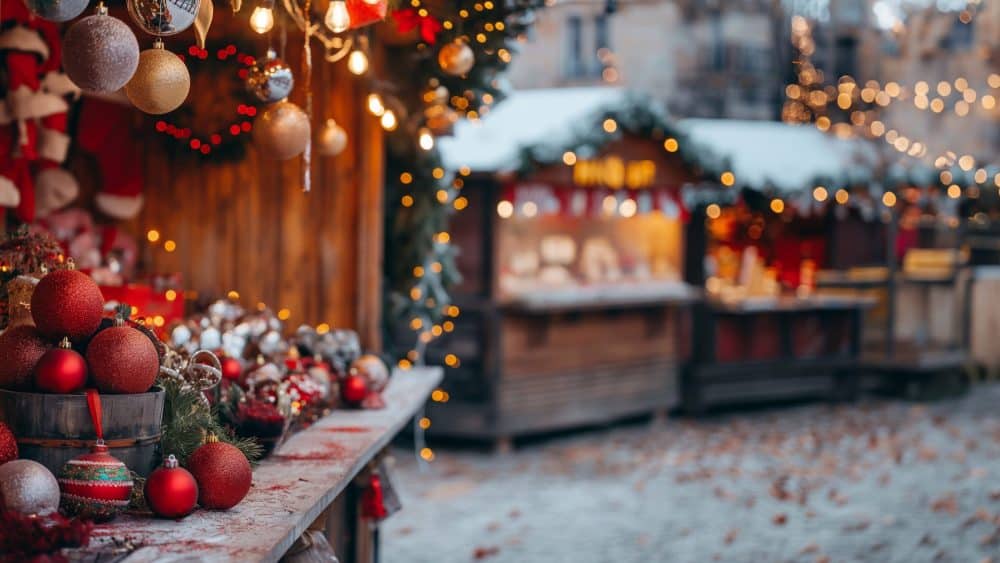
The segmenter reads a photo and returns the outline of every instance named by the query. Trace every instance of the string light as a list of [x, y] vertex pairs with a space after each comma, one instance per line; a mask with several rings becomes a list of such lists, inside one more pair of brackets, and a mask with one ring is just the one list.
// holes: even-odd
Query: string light
[[814, 199], [818, 202], [823, 202], [827, 200], [828, 196], [828, 192], [826, 188], [822, 186], [816, 186], [813, 191], [813, 195]]
[[334, 33], [341, 33], [348, 30], [350, 25], [350, 17], [345, 0], [331, 0], [324, 18], [325, 25]]
[[843, 205], [847, 203], [849, 199], [849, 192], [845, 189], [842, 188], [837, 190], [835, 194], [835, 201], [839, 204]]
[[734, 185], [735, 181], [735, 175], [730, 171], [724, 171], [720, 176], [720, 181], [723, 186], [730, 187]]
[[377, 93], [370, 93], [367, 98], [367, 105], [370, 113], [375, 116], [382, 116], [386, 110], [381, 98]]
[[429, 129], [425, 128], [421, 128], [418, 137], [418, 143], [420, 147], [424, 150], [431, 150], [434, 146], [434, 138]]
[[367, 55], [362, 50], [353, 50], [348, 57], [347, 64], [348, 70], [353, 74], [359, 76], [364, 74], [369, 69], [369, 63]]
[[249, 21], [251, 29], [260, 34], [266, 33], [272, 29], [274, 24], [273, 5], [273, 1], [266, 1], [257, 6], [252, 13]]
[[395, 114], [392, 110], [385, 110], [380, 119], [381, 126], [387, 131], [391, 131], [395, 130], [398, 124]]
[[160, 239], [160, 235], [159, 231], [153, 229], [148, 231], [146, 236], [147, 240], [151, 243], [156, 243]]

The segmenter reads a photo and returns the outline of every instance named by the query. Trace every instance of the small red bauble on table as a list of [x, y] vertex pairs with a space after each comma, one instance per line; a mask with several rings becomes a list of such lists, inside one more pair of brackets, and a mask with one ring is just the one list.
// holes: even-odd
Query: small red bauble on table
[[90, 277], [74, 269], [54, 271], [46, 275], [38, 282], [31, 299], [31, 309], [33, 320], [41, 333], [52, 340], [65, 337], [76, 343], [84, 341], [96, 331], [102, 319], [104, 302], [100, 289]]
[[146, 501], [153, 513], [164, 518], [183, 518], [193, 511], [197, 503], [199, 491], [195, 478], [190, 472], [179, 466], [175, 455], [171, 455], [165, 460], [163, 465], [152, 472], [147, 479], [144, 491]]
[[87, 378], [87, 367], [86, 362], [82, 356], [72, 349], [68, 338], [64, 338], [58, 348], [48, 350], [39, 360], [35, 367], [35, 385], [38, 390], [49, 393], [66, 394], [77, 392], [85, 386]]
[[228, 509], [240, 503], [250, 490], [252, 483], [252, 470], [249, 462], [242, 452], [234, 446], [219, 441], [215, 435], [209, 435], [205, 444], [201, 446], [190, 455], [187, 461], [188, 468], [198, 484], [198, 502], [203, 508], [214, 509]]
[[126, 324], [124, 318], [119, 316], [112, 327], [104, 329], [94, 336], [87, 348], [86, 359], [95, 384], [100, 391], [106, 393], [130, 394], [147, 392], [153, 384], [159, 371], [160, 361], [156, 348], [148, 337], [140, 331]]
[[8, 426], [0, 421], [0, 465], [18, 458], [18, 448], [15, 436]]
[[232, 381], [238, 381], [242, 374], [243, 369], [242, 364], [238, 359], [231, 357], [225, 357], [221, 359], [221, 369], [223, 377], [227, 380]]
[[27, 325], [21, 325], [9, 329], [0, 334], [0, 388], [15, 390], [23, 390], [31, 387], [33, 370], [38, 361], [46, 352], [51, 347], [35, 327]]
[[342, 379], [340, 389], [340, 395], [344, 402], [352, 406], [359, 406], [369, 392], [366, 379], [363, 376], [353, 373]]

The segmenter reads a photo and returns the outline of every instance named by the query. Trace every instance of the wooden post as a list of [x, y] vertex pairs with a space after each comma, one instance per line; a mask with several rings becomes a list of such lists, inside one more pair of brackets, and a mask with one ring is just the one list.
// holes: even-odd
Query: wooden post
[[366, 115], [361, 115], [361, 133], [359, 141], [361, 166], [359, 203], [357, 275], [358, 279], [358, 294], [356, 317], [357, 328], [363, 348], [376, 352], [382, 350], [382, 335], [381, 330], [383, 293], [382, 289], [384, 230], [384, 177], [385, 157], [382, 130], [375, 120]]

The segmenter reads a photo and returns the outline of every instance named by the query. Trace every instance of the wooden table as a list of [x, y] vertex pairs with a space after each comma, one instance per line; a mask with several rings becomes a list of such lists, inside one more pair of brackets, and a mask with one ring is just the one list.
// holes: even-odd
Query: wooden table
[[[124, 559], [125, 563], [185, 561], [190, 562], [272, 562], [280, 559], [303, 532], [309, 528], [331, 530], [341, 528], [339, 535], [347, 535], [347, 546], [330, 536], [342, 563], [373, 558], [372, 530], [357, 518], [357, 495], [351, 484], [422, 408], [431, 392], [442, 380], [441, 368], [417, 368], [406, 371], [396, 371], [384, 393], [386, 409], [365, 411], [347, 410], [335, 411], [309, 428], [293, 435], [283, 446], [255, 469], [253, 488], [241, 504], [228, 511], [199, 510], [180, 522], [128, 515], [96, 528], [92, 544], [105, 545], [123, 537], [143, 546]], [[81, 555], [80, 561], [95, 560]]]

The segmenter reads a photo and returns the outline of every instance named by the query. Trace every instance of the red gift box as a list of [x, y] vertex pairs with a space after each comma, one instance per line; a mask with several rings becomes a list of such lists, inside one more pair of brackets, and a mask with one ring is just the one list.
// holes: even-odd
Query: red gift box
[[164, 337], [166, 329], [173, 322], [182, 320], [184, 316], [184, 302], [183, 291], [177, 289], [155, 290], [152, 286], [143, 284], [129, 284], [121, 286], [99, 286], [106, 302], [115, 301], [132, 306], [136, 312], [132, 315], [132, 319], [141, 320], [159, 336]]

